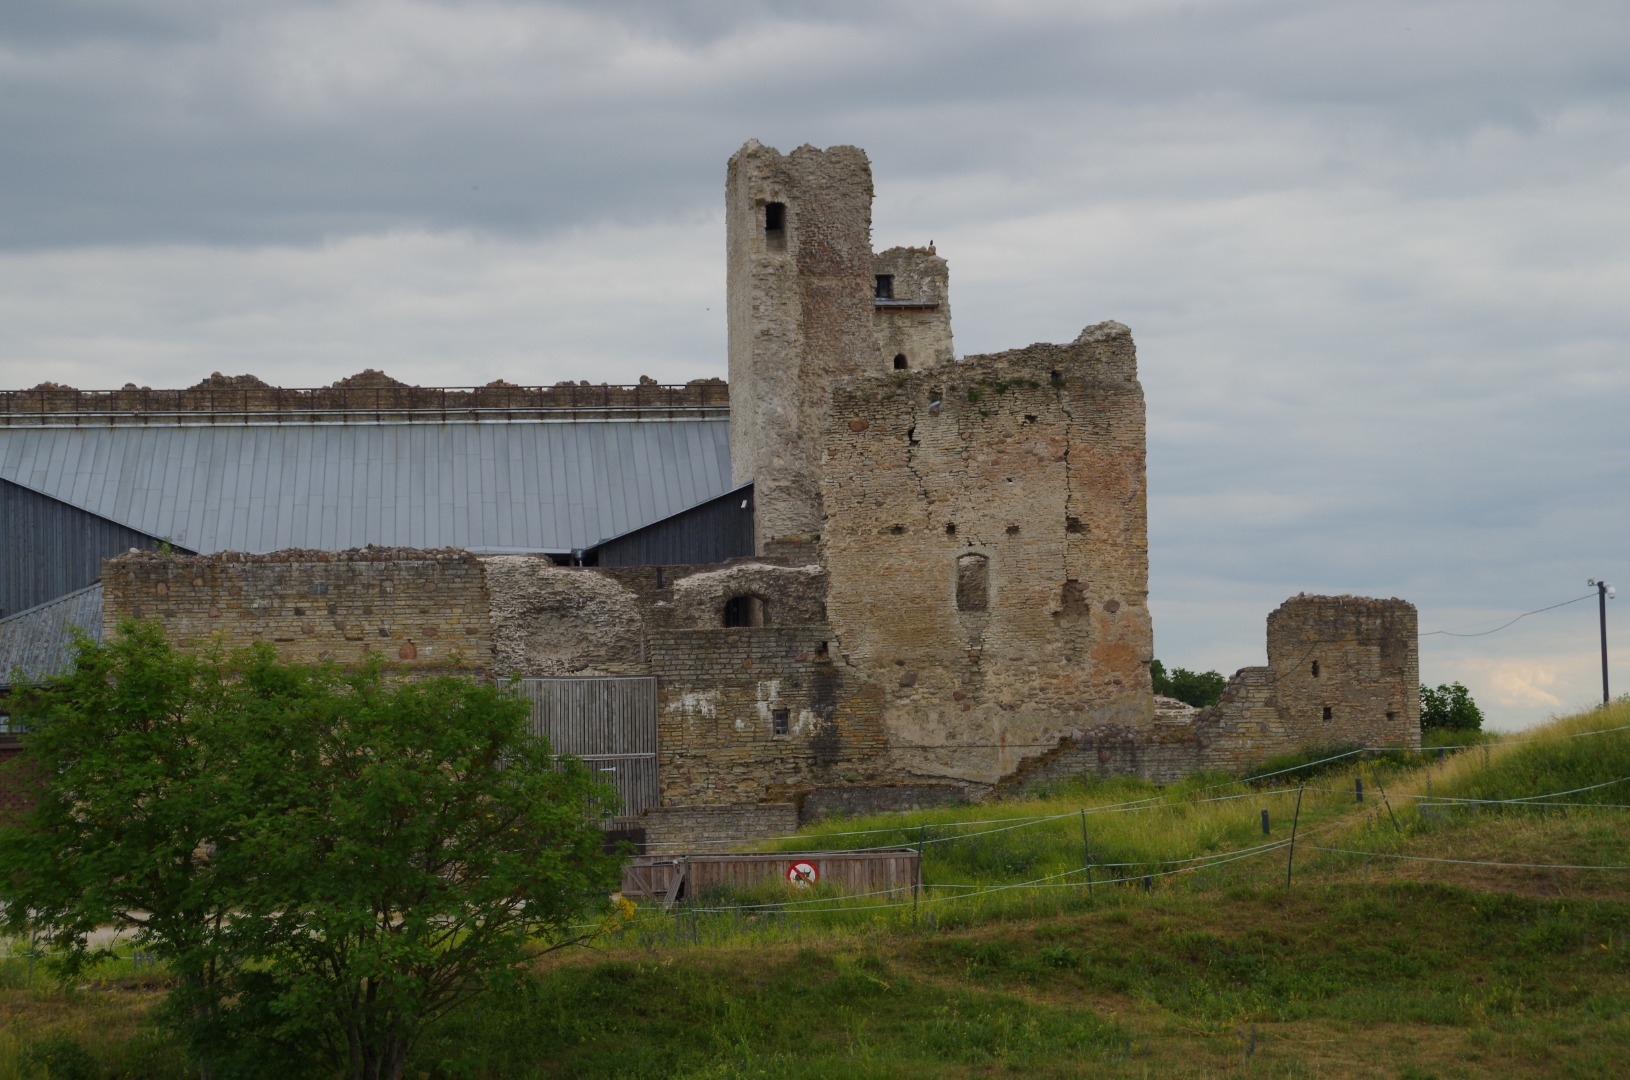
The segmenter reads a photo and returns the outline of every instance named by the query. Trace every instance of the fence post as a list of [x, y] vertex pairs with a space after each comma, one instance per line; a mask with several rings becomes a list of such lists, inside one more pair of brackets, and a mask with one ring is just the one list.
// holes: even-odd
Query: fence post
[[913, 923], [917, 923], [919, 898], [922, 880], [922, 866], [925, 850], [926, 824], [919, 825], [919, 836], [917, 848], [918, 854], [918, 859], [913, 890]]
[[1286, 889], [1290, 889], [1293, 868], [1294, 848], [1299, 818], [1299, 812], [1305, 785], [1298, 789], [1298, 797], [1293, 818], [1293, 825], [1287, 857], [1287, 872]]
[[1390, 802], [1379, 780], [1378, 776], [1372, 775], [1372, 779], [1380, 793], [1390, 818], [1397, 834], [1401, 834], [1401, 829], [1398, 824], [1395, 816], [1390, 806]]
[[1261, 827], [1264, 835], [1270, 835], [1270, 822], [1269, 811], [1266, 807], [1261, 810]]
[[1355, 802], [1360, 803], [1364, 802], [1364, 792], [1362, 779], [1361, 775], [1355, 775]]
[[1080, 819], [1082, 835], [1084, 863], [1083, 863], [1087, 877], [1087, 887], [1090, 896], [1093, 887], [1092, 874], [1092, 863], [1088, 841], [1088, 834], [1084, 808], [1080, 809]]

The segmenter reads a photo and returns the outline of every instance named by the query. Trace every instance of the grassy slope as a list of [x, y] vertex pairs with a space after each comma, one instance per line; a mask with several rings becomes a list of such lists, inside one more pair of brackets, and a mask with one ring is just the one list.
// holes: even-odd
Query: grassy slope
[[[1583, 730], [1630, 723], [1630, 707], [1557, 722], [1536, 742], [1473, 750], [1428, 769], [1364, 765], [1367, 801], [1355, 803], [1351, 767], [1310, 779], [1303, 794], [1294, 886], [1284, 889], [1285, 850], [1190, 875], [1155, 879], [1151, 891], [1124, 886], [1027, 889], [885, 909], [858, 900], [850, 913], [731, 911], [671, 916], [651, 911], [601, 952], [554, 961], [517, 987], [445, 1023], [422, 1045], [411, 1070], [437, 1077], [674, 1076], [1596, 1076], [1617, 1075], [1630, 1045], [1630, 872], [1495, 868], [1476, 861], [1630, 865], [1630, 784], [1596, 788], [1556, 801], [1600, 804], [1562, 809], [1417, 808], [1429, 787], [1434, 798], [1516, 798], [1630, 777], [1630, 732], [1568, 738]], [[1259, 809], [1273, 812], [1275, 840], [1284, 838], [1295, 792], [1218, 786], [1211, 777], [1164, 792], [1130, 782], [1053, 791], [1045, 798], [825, 826], [806, 847], [959, 837], [929, 844], [924, 879], [944, 885], [1008, 885], [1080, 867], [1081, 815], [999, 832], [957, 822], [1046, 816], [1158, 797], [1155, 805], [1085, 815], [1095, 860], [1134, 863], [1124, 877], [1158, 869], [1157, 861], [1261, 843]], [[0, 989], [10, 1029], [0, 1026], [0, 1078], [22, 1074], [16, 1059], [43, 1031], [64, 1029], [128, 1075], [178, 1075], [175, 1055], [137, 1032], [153, 992], [117, 971], [87, 990]], [[1396, 855], [1465, 859], [1468, 864], [1411, 862]], [[865, 828], [899, 828], [895, 834], [835, 835]], [[0, 977], [16, 984], [19, 961], [9, 961]], [[1376, 802], [1378, 780], [1392, 807]]]

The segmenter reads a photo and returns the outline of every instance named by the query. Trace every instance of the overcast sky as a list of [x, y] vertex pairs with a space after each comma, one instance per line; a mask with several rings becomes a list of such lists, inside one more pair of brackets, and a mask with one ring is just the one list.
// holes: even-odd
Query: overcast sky
[[[1110, 317], [1133, 327], [1149, 412], [1151, 591], [1157, 654], [1170, 665], [1224, 670], [1264, 661], [1264, 616], [1297, 591], [1400, 596], [1419, 606], [1421, 630], [1485, 631], [1523, 612], [1592, 594], [1483, 637], [1422, 636], [1422, 679], [1466, 682], [1498, 728], [1518, 728], [1601, 697], [1594, 574], [1630, 586], [1630, 434], [1630, 19], [1623, 2], [1310, 3], [1275, 0], [1005, 0], [998, 2], [452, 2], [248, 0], [17, 0], [0, 11], [0, 386], [186, 386], [215, 371], [310, 387], [371, 366], [420, 385], [695, 378], [726, 373], [722, 201], [725, 160], [743, 142], [863, 146], [875, 170], [874, 247], [933, 242], [949, 261], [958, 354], [1067, 339]], [[1615, 692], [1630, 690], [1630, 594], [1608, 605]]]

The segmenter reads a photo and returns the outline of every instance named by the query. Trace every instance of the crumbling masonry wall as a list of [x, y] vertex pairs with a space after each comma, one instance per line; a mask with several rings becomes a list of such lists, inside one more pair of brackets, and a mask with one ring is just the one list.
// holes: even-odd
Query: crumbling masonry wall
[[[877, 254], [873, 259], [874, 287], [879, 289], [874, 299], [873, 327], [882, 361], [882, 370], [915, 370], [952, 362], [954, 356], [946, 260], [938, 256], [934, 248], [896, 247]], [[885, 287], [889, 295], [883, 297], [881, 287]]]
[[1118, 323], [1092, 326], [1069, 345], [1040, 345], [924, 371], [851, 378], [837, 383], [825, 443], [821, 556], [829, 577], [827, 608], [842, 662], [880, 695], [889, 739], [889, 774], [995, 784], [1029, 757], [1051, 749], [1072, 730], [1111, 724], [1142, 733], [1152, 725], [1152, 695], [1147, 667], [1153, 647], [1148, 609], [1143, 399], [1130, 332]]
[[286, 661], [358, 663], [377, 653], [391, 663], [412, 669], [491, 669], [492, 645], [488, 599], [480, 560], [465, 551], [366, 548], [340, 552], [288, 550], [264, 554], [230, 552], [198, 556], [168, 556], [153, 552], [133, 552], [104, 562], [104, 631], [111, 637], [122, 618], [157, 618], [173, 642], [218, 641], [228, 649], [269, 642]]
[[1418, 627], [1415, 606], [1401, 600], [1343, 596], [1311, 596], [1304, 594], [1288, 600], [1267, 617], [1268, 665], [1274, 675], [1277, 707], [1290, 747], [1340, 744], [1420, 746]]
[[756, 551], [778, 536], [809, 536], [820, 531], [820, 444], [830, 379], [863, 372], [878, 354], [873, 330], [873, 279], [870, 240], [872, 178], [865, 153], [847, 145], [821, 150], [805, 145], [787, 155], [749, 140], [730, 160], [727, 171], [726, 219], [729, 380], [733, 388], [731, 450], [735, 483], [755, 482]]
[[1157, 713], [1152, 729], [1144, 732], [1113, 725], [1077, 730], [1003, 780], [1002, 787], [1013, 789], [1087, 773], [1103, 776], [1135, 775], [1166, 783], [1202, 769], [1241, 774], [1271, 757], [1304, 748], [1340, 745], [1420, 747], [1417, 617], [1414, 607], [1403, 600], [1302, 594], [1287, 601], [1268, 616], [1268, 665], [1242, 668], [1229, 679], [1218, 705], [1191, 712]]

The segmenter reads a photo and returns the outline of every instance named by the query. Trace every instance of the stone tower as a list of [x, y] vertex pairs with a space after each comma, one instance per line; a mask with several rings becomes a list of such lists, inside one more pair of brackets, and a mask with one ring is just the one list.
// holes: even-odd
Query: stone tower
[[1420, 744], [1419, 666], [1416, 608], [1404, 600], [1347, 596], [1316, 596], [1303, 594], [1290, 599], [1269, 615], [1267, 623], [1267, 654], [1274, 681], [1277, 708], [1291, 746], [1399, 744], [1416, 749]]
[[732, 411], [731, 449], [734, 483], [755, 482], [755, 544], [759, 551], [776, 538], [808, 537], [822, 530], [820, 474], [821, 436], [832, 380], [880, 367], [879, 345], [873, 330], [875, 278], [870, 240], [872, 181], [869, 162], [863, 150], [845, 145], [821, 150], [807, 145], [785, 155], [754, 140], [744, 145], [728, 162], [726, 198], [728, 345]]

